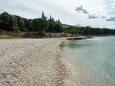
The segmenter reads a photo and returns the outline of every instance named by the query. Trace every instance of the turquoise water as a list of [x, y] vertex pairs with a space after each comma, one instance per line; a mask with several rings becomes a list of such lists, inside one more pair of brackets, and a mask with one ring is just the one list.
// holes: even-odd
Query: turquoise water
[[61, 48], [62, 51], [66, 58], [67, 59], [77, 68], [83, 72], [86, 77], [88, 81], [87, 83], [88, 85], [86, 86], [115, 86], [115, 37], [109, 36], [111, 37], [96, 37], [92, 39], [79, 40], [73, 41], [66, 41], [64, 42], [62, 47]]

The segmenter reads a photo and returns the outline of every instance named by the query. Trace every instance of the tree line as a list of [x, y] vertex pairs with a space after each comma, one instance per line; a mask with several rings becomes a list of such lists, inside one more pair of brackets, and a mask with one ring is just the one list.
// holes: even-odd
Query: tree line
[[61, 23], [60, 20], [53, 20], [55, 19], [50, 16], [49, 20], [45, 15], [43, 11], [42, 14], [41, 18], [29, 19], [23, 18], [19, 16], [13, 15], [11, 15], [6, 12], [3, 13], [1, 13], [0, 16], [0, 32], [46, 32], [59, 33], [63, 31], [63, 28]]
[[115, 34], [115, 30], [114, 29], [104, 28], [93, 28], [89, 26], [85, 27], [77, 26], [68, 25], [62, 24], [60, 20], [58, 20], [60, 19], [56, 20], [50, 16], [50, 18], [47, 18], [44, 13], [43, 11], [42, 14], [40, 18], [31, 19], [27, 19], [16, 15], [12, 15], [6, 12], [4, 12], [0, 14], [0, 32], [33, 32], [48, 33], [69, 33], [74, 35], [78, 34], [79, 35], [102, 35], [111, 34]]
[[64, 29], [65, 34], [66, 33], [70, 33], [74, 35], [78, 34], [79, 35], [114, 35], [115, 33], [115, 29], [103, 28], [93, 28], [90, 26], [85, 27], [77, 26], [68, 26], [68, 27]]

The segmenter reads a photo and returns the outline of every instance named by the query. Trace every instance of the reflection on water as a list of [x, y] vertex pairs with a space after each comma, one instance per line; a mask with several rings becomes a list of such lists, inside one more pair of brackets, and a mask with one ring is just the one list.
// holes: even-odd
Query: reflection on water
[[93, 39], [80, 40], [74, 41], [66, 41], [64, 42], [62, 47], [61, 48], [61, 49], [65, 56], [66, 54], [67, 59], [69, 59], [74, 66], [77, 67], [78, 67], [79, 64], [80, 71], [81, 70], [85, 72], [83, 73], [85, 73], [87, 77], [90, 81], [88, 86], [115, 86], [115, 49], [114, 51], [115, 47], [115, 37], [96, 37]]

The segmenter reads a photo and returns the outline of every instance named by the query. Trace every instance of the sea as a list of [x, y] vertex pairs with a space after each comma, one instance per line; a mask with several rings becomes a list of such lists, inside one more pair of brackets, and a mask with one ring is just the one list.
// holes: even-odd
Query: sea
[[79, 40], [68, 40], [64, 41], [61, 47], [60, 48], [66, 59], [77, 69], [81, 70], [81, 71], [84, 75], [88, 82], [87, 81], [87, 86], [115, 86], [115, 36], [106, 36], [102, 37], [95, 37], [87, 39]]

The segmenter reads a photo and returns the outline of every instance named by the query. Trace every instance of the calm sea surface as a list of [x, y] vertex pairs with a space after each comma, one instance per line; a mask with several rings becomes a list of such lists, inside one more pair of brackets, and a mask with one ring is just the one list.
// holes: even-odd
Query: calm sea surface
[[90, 39], [81, 40], [71, 41], [66, 41], [64, 42], [62, 47], [61, 48], [62, 51], [66, 58], [67, 59], [69, 60], [71, 64], [72, 64], [77, 68], [79, 68], [79, 70], [83, 70], [82, 71], [86, 77], [89, 82], [88, 81], [88, 86], [115, 86], [115, 38], [114, 36], [110, 36], [108, 37], [97, 37]]

